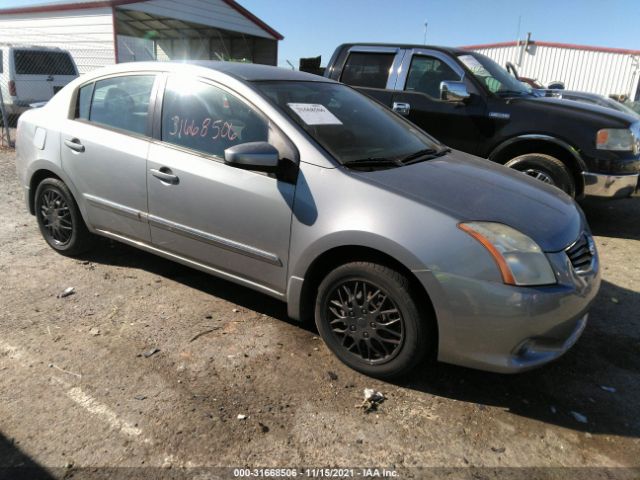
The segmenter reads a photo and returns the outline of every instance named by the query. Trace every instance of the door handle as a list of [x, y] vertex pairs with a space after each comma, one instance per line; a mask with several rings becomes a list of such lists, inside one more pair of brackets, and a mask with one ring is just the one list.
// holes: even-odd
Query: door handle
[[410, 108], [411, 108], [409, 103], [401, 102], [393, 102], [392, 110], [400, 114], [405, 116], [409, 114], [410, 112]]
[[80, 140], [76, 138], [71, 138], [73, 139], [66, 139], [64, 140], [64, 144], [70, 149], [80, 153], [85, 151], [85, 147], [81, 144]]
[[173, 174], [169, 168], [165, 167], [161, 167], [160, 169], [150, 169], [151, 174], [155, 177], [166, 183], [174, 185], [179, 183], [179, 177]]

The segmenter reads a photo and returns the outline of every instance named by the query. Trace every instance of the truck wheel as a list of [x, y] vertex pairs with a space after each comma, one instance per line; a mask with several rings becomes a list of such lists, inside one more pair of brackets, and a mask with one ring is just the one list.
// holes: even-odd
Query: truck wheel
[[315, 318], [319, 333], [329, 348], [339, 359], [352, 368], [367, 375], [380, 378], [391, 378], [407, 373], [436, 347], [434, 319], [425, 316], [412, 296], [409, 280], [399, 272], [379, 264], [364, 262], [353, 262], [339, 266], [328, 274], [320, 284], [315, 307]]
[[72, 256], [85, 252], [91, 247], [93, 238], [86, 226], [73, 197], [67, 186], [57, 178], [46, 178], [38, 185], [35, 195], [35, 212], [39, 228], [43, 237], [52, 248], [63, 255]]
[[522, 172], [545, 183], [555, 186], [561, 189], [570, 196], [575, 197], [575, 184], [571, 172], [563, 162], [556, 158], [545, 154], [532, 153], [519, 156], [507, 162], [505, 166], [509, 167]]

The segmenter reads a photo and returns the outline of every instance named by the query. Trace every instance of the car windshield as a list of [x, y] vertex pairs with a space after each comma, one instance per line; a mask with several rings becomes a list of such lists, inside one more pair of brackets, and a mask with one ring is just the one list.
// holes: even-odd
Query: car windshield
[[475, 53], [466, 53], [458, 56], [459, 59], [472, 74], [491, 92], [498, 95], [531, 95], [533, 91], [531, 87], [523, 83], [510, 74], [509, 72], [494, 61], [483, 55]]
[[265, 81], [254, 83], [260, 91], [334, 157], [339, 163], [367, 162], [368, 166], [398, 164], [408, 157], [413, 157], [420, 152], [426, 154], [443, 152], [447, 149], [434, 139], [383, 106], [347, 86], [335, 83], [292, 81]]

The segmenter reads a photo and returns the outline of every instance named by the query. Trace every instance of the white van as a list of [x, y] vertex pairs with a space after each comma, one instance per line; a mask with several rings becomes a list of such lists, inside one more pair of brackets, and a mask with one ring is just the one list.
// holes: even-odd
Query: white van
[[10, 45], [0, 45], [0, 87], [7, 117], [14, 117], [29, 109], [31, 104], [46, 102], [68, 83], [78, 77], [78, 72], [75, 62], [68, 51], [58, 48]]

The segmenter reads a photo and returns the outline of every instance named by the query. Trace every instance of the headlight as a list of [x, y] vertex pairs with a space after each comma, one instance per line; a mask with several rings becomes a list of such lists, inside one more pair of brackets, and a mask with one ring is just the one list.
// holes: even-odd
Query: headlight
[[633, 151], [636, 155], [640, 150], [640, 139], [639, 130], [635, 123], [630, 129], [602, 129], [597, 132], [596, 141], [596, 148], [600, 150], [619, 151]]
[[501, 273], [504, 283], [512, 285], [525, 286], [544, 285], [556, 283], [556, 278], [547, 258], [540, 248], [532, 239], [520, 232], [504, 224], [489, 222], [470, 222], [458, 224], [459, 228], [466, 232], [482, 244], [493, 257]]

